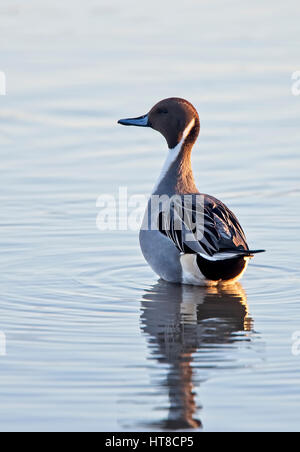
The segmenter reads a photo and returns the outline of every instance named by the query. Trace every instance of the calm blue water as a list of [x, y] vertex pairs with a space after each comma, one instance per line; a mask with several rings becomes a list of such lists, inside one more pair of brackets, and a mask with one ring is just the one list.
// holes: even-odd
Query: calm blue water
[[[108, 431], [194, 429], [207, 431], [232, 430], [299, 430], [300, 380], [300, 356], [292, 354], [292, 335], [300, 329], [300, 263], [299, 256], [300, 184], [299, 180], [300, 98], [291, 94], [291, 74], [299, 69], [299, 4], [294, 0], [286, 0], [284, 9], [270, 1], [255, 1], [247, 6], [236, 1], [195, 2], [191, 0], [143, 3], [133, 0], [125, 2], [70, 1], [2, 0], [0, 8], [1, 69], [7, 75], [7, 97], [0, 96], [1, 216], [0, 223], [1, 281], [0, 330], [6, 334], [8, 355], [0, 357], [0, 430], [95, 430]], [[104, 193], [117, 194], [120, 186], [127, 186], [129, 195], [150, 194], [167, 152], [162, 137], [150, 130], [117, 127], [117, 118], [145, 114], [156, 101], [169, 96], [187, 97], [198, 108], [201, 120], [201, 136], [192, 156], [199, 189], [220, 198], [235, 211], [247, 233], [250, 246], [269, 250], [252, 262], [240, 285], [221, 290], [174, 286], [157, 280], [140, 253], [136, 231], [101, 232], [96, 228], [97, 197]]]

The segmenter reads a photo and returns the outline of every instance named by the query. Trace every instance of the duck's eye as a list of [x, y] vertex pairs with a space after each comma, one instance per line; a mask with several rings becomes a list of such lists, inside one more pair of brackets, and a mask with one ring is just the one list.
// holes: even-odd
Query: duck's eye
[[168, 110], [163, 108], [158, 108], [157, 113], [160, 114], [167, 114], [168, 112]]

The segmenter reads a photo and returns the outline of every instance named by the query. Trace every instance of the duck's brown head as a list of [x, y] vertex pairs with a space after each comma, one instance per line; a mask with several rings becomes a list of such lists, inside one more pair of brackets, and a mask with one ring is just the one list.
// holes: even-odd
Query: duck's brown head
[[193, 142], [197, 139], [200, 129], [200, 123], [198, 113], [191, 103], [181, 98], [169, 98], [159, 102], [152, 108], [148, 114], [136, 118], [122, 119], [118, 121], [118, 124], [135, 126], [150, 127], [159, 132], [164, 136], [170, 149], [174, 148], [184, 138], [189, 141]]

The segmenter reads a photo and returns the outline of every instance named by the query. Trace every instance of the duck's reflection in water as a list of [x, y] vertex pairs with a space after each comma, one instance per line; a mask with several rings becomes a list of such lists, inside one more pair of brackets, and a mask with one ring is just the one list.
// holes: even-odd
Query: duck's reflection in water
[[[193, 382], [193, 356], [196, 352], [205, 353], [205, 349], [223, 344], [232, 344], [239, 338], [235, 333], [243, 331], [252, 331], [252, 320], [249, 316], [246, 295], [241, 285], [237, 284], [229, 286], [204, 288], [193, 286], [181, 286], [160, 281], [143, 295], [141, 322], [143, 331], [146, 335], [152, 358], [161, 363], [166, 363], [170, 365], [166, 382], [161, 385], [167, 386], [169, 394], [169, 414], [167, 419], [160, 422], [159, 427], [163, 429], [188, 429], [201, 427], [201, 423], [197, 418], [197, 410]], [[215, 365], [211, 361], [210, 366], [217, 366]]]

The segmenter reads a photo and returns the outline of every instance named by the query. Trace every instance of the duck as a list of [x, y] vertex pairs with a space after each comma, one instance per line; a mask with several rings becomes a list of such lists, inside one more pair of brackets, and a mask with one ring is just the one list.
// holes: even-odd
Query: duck
[[243, 230], [236, 216], [225, 204], [213, 196], [202, 193], [197, 188], [193, 173], [191, 159], [192, 150], [200, 132], [200, 120], [196, 108], [187, 100], [176, 97], [160, 100], [148, 113], [138, 117], [120, 119], [118, 123], [125, 126], [134, 126], [150, 128], [160, 133], [165, 138], [168, 148], [167, 156], [159, 177], [155, 185], [148, 203], [140, 231], [139, 238], [142, 254], [152, 269], [161, 279], [171, 283], [205, 286], [234, 283], [240, 280], [245, 272], [249, 262], [256, 254], [264, 252], [265, 250], [250, 250]]

